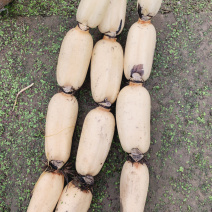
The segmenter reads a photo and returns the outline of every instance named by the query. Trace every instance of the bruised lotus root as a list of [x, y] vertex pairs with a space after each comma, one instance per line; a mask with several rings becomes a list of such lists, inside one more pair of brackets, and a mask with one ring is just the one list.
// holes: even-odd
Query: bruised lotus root
[[138, 82], [144, 82], [144, 79], [143, 81], [142, 77], [144, 73], [144, 69], [143, 64], [138, 64], [140, 65], [134, 65], [131, 71], [131, 76], [130, 74], [131, 80], [131, 81]]

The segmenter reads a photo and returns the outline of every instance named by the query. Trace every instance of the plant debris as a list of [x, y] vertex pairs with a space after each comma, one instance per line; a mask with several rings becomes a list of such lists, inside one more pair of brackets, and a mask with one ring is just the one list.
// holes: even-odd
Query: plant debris
[[34, 83], [32, 83], [32, 84], [26, 87], [21, 90], [20, 90], [16, 96], [15, 103], [14, 103], [12, 111], [14, 111], [15, 106], [17, 102], [18, 97], [20, 94], [34, 85]]

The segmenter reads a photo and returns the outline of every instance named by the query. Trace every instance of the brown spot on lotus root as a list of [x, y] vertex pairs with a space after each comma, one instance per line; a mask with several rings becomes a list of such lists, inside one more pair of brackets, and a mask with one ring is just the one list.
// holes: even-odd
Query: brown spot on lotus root
[[139, 167], [139, 163], [137, 162], [133, 163], [133, 164], [137, 169]]

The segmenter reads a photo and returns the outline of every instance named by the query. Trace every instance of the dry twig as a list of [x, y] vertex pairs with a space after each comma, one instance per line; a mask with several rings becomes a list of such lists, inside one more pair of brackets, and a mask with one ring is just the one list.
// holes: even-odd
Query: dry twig
[[34, 85], [34, 83], [32, 83], [32, 84], [26, 87], [21, 90], [20, 90], [16, 96], [15, 103], [14, 103], [12, 111], [14, 111], [15, 106], [17, 102], [18, 97], [20, 94]]

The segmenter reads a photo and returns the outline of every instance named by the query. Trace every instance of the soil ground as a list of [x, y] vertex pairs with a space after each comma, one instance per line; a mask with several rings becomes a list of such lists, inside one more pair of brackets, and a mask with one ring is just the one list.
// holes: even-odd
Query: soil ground
[[[150, 173], [150, 184], [145, 211], [150, 212], [165, 211], [169, 212], [182, 211], [208, 212], [212, 210], [212, 69], [212, 21], [211, 2], [205, 0], [173, 1], [165, 0], [157, 16], [152, 19], [157, 31], [157, 44], [151, 76], [145, 85], [151, 95], [152, 102], [151, 119], [151, 148], [146, 156]], [[42, 172], [42, 165], [45, 158], [44, 147], [44, 138], [45, 120], [48, 104], [51, 98], [58, 90], [55, 73], [60, 46], [66, 32], [77, 24], [75, 19], [76, 9], [79, 2], [75, 0], [69, 1], [62, 0], [58, 1], [29, 1], [17, 0], [7, 6], [7, 10], [1, 12], [0, 25], [1, 42], [0, 47], [0, 83], [1, 87], [0, 96], [1, 107], [0, 114], [0, 211], [9, 212], [26, 211], [34, 185]], [[119, 183], [121, 170], [127, 156], [121, 147], [116, 130], [110, 152], [100, 174], [95, 178], [94, 193], [92, 204], [89, 211], [110, 212], [119, 211]], [[76, 94], [79, 104], [79, 114], [73, 140], [73, 144], [71, 158], [73, 169], [79, 140], [84, 119], [87, 113], [96, 106], [91, 96], [89, 71], [86, 80], [82, 87]], [[136, 1], [128, 1], [128, 5], [125, 28], [117, 40], [124, 48], [129, 28], [138, 18], [136, 10]], [[14, 111], [12, 110], [17, 92], [31, 83], [35, 83], [32, 87], [20, 95]], [[94, 43], [103, 37], [96, 28], [90, 31], [94, 39]], [[123, 76], [122, 87], [126, 86], [127, 82]], [[111, 110], [115, 115], [115, 105]]]

